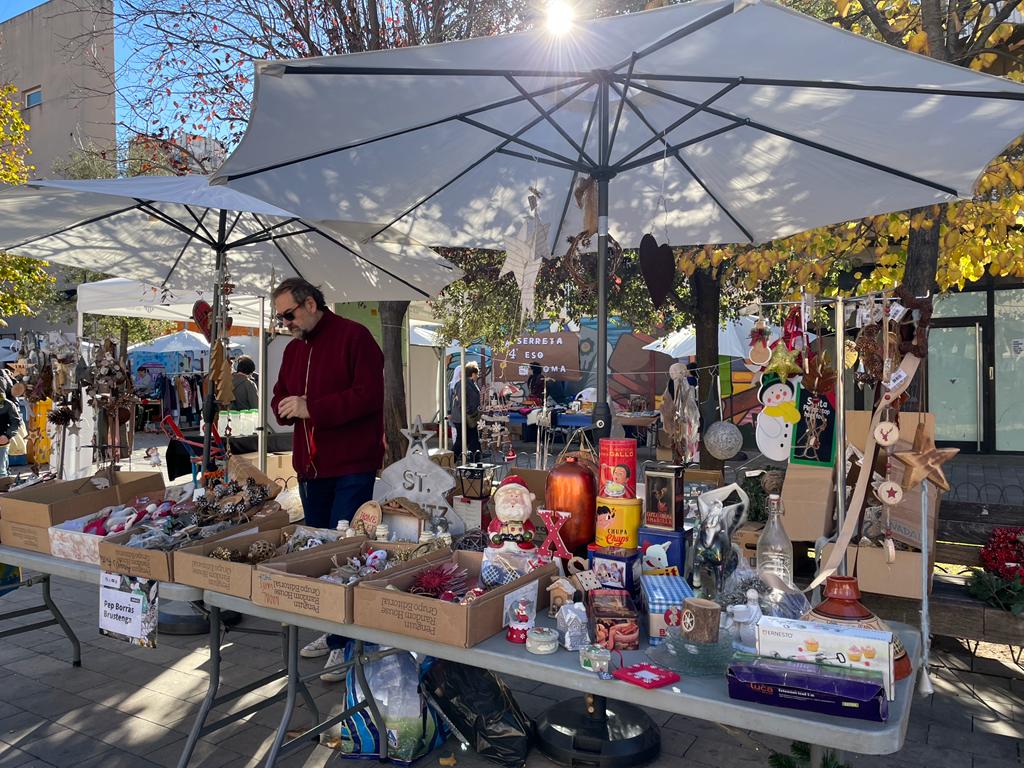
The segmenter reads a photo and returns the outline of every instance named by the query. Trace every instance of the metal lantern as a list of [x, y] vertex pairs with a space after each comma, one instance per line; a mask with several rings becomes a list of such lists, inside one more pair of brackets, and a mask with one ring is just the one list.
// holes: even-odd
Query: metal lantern
[[488, 463], [476, 462], [456, 467], [456, 471], [459, 476], [462, 496], [470, 499], [483, 500], [490, 497], [495, 470], [497, 465]]
[[742, 449], [743, 438], [739, 428], [730, 421], [719, 421], [710, 425], [704, 435], [704, 446], [713, 457], [724, 461], [732, 458]]

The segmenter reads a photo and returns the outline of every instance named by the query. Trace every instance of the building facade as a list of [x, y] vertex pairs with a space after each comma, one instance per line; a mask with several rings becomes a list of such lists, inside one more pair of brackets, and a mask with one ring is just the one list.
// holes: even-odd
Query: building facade
[[18, 88], [23, 118], [31, 127], [28, 136], [34, 178], [54, 177], [54, 164], [68, 157], [74, 150], [91, 147], [114, 156], [116, 149], [116, 110], [112, 84], [114, 68], [113, 0], [51, 0], [0, 24], [0, 82], [11, 83]]

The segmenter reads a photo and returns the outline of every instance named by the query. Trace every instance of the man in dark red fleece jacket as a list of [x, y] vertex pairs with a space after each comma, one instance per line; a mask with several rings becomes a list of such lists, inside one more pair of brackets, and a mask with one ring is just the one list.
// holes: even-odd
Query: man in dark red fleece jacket
[[[303, 279], [291, 278], [281, 283], [272, 294], [277, 319], [297, 336], [287, 345], [271, 405], [279, 423], [293, 425], [293, 464], [299, 479], [299, 490], [307, 525], [334, 529], [340, 520], [351, 520], [357, 508], [372, 498], [375, 476], [384, 456], [383, 399], [383, 354], [370, 332], [360, 324], [338, 316], [328, 309], [321, 291]], [[326, 666], [341, 664], [341, 638], [324, 635], [301, 650], [306, 658], [331, 654]], [[321, 676], [326, 681], [340, 681], [344, 676], [328, 672]]]

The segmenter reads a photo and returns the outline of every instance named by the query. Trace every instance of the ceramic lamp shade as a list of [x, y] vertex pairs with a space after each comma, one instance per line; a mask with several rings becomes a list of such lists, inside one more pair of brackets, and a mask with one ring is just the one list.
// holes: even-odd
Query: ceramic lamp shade
[[574, 457], [568, 457], [565, 461], [554, 467], [548, 475], [545, 490], [545, 506], [551, 510], [567, 512], [570, 516], [560, 530], [562, 540], [568, 550], [575, 554], [584, 555], [588, 544], [594, 540], [596, 529], [596, 518], [597, 482], [594, 473]]
[[[804, 620], [821, 622], [831, 624], [855, 626], [867, 629], [888, 632], [892, 631], [887, 625], [859, 601], [861, 595], [856, 577], [832, 575], [827, 578], [824, 593], [826, 599], [804, 616]], [[913, 666], [898, 635], [893, 633], [894, 676], [896, 680], [904, 679], [913, 673]]]

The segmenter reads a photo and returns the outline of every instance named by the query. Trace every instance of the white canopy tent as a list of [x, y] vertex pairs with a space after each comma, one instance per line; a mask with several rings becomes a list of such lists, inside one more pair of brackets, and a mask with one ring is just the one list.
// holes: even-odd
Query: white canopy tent
[[[750, 350], [750, 335], [758, 318], [751, 316], [730, 320], [719, 327], [718, 346], [720, 356], [746, 358]], [[697, 330], [693, 327], [686, 327], [662, 337], [644, 346], [644, 350], [664, 353], [676, 359], [685, 359], [696, 355]], [[781, 331], [777, 326], [768, 326], [771, 338], [779, 338]], [[814, 338], [814, 334], [808, 333], [808, 338]]]
[[209, 353], [210, 346], [203, 335], [189, 330], [184, 330], [159, 337], [151, 341], [133, 345], [128, 348], [129, 354], [144, 352], [154, 354], [187, 353]]
[[[176, 290], [164, 289], [135, 280], [120, 278], [112, 278], [79, 285], [77, 291], [77, 311], [80, 317], [85, 314], [112, 315], [178, 322], [191, 322], [193, 305], [198, 301], [211, 302], [213, 297], [212, 287], [198, 287]], [[230, 305], [230, 316], [235, 326], [258, 328], [263, 324], [260, 314], [260, 297], [232, 295]], [[78, 328], [81, 336], [81, 320]]]

